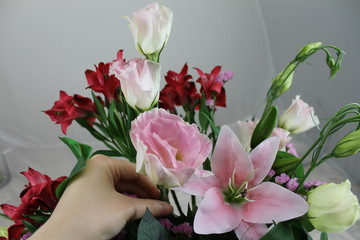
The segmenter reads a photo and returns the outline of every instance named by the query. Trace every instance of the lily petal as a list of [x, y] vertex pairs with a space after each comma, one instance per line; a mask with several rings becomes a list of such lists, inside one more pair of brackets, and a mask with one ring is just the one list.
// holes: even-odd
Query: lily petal
[[240, 186], [243, 182], [248, 181], [253, 179], [254, 169], [248, 156], [242, 145], [236, 136], [231, 129], [227, 126], [223, 126], [221, 129], [214, 151], [214, 153], [211, 162], [211, 167], [213, 172], [219, 179], [225, 188], [229, 183], [229, 178], [232, 178], [235, 170], [234, 180], [237, 186]]
[[259, 239], [267, 233], [268, 229], [265, 224], [247, 223], [249, 222], [242, 221], [239, 226], [234, 230], [236, 235], [239, 238], [237, 239], [248, 240], [257, 240]]
[[242, 206], [241, 210], [241, 215], [245, 221], [253, 223], [266, 223], [279, 222], [295, 218], [304, 215], [308, 211], [309, 207], [306, 201], [301, 197], [285, 188], [274, 183], [268, 182], [263, 182], [257, 187], [253, 189], [248, 190], [247, 198], [253, 201], [247, 203]]
[[219, 180], [212, 172], [204, 170], [196, 170], [194, 174], [189, 178], [187, 182], [180, 187], [173, 188], [173, 190], [176, 190], [188, 193], [189, 194], [204, 197], [206, 193], [210, 188], [215, 187], [221, 188], [221, 184]]
[[236, 208], [230, 204], [225, 202], [221, 189], [215, 187], [210, 189], [206, 192], [205, 196], [201, 203], [195, 217], [194, 222], [194, 231], [199, 234], [203, 234], [222, 233], [228, 232], [238, 227], [241, 221], [241, 217], [238, 213]]
[[279, 147], [280, 141], [278, 137], [272, 137], [268, 138], [262, 142], [255, 148], [250, 152], [249, 156], [255, 170], [255, 175], [253, 179], [250, 183], [250, 187], [255, 186], [262, 182], [269, 172], [271, 168], [276, 157], [277, 152]]

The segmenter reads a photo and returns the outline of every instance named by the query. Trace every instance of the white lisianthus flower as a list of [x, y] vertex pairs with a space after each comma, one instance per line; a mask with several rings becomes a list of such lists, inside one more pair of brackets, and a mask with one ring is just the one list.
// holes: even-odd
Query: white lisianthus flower
[[160, 64], [152, 61], [140, 58], [134, 58], [127, 62], [122, 59], [122, 52], [118, 56], [118, 60], [113, 62], [110, 68], [110, 74], [114, 74], [120, 81], [121, 85], [121, 89], [127, 102], [132, 108], [137, 109], [144, 111], [149, 109], [157, 103], [159, 97], [159, 93], [161, 77], [161, 68]]
[[168, 39], [170, 34], [173, 17], [172, 11], [164, 6], [157, 3], [152, 3], [144, 8], [137, 11], [133, 13], [132, 17], [126, 17], [130, 23], [129, 26], [132, 32], [134, 39], [135, 45], [139, 52], [147, 56], [155, 53], [159, 54], [159, 53], [165, 45]]
[[292, 102], [292, 103], [284, 113], [280, 116], [279, 121], [279, 127], [287, 130], [293, 134], [296, 134], [304, 132], [314, 127], [319, 124], [319, 119], [314, 113], [314, 109], [306, 103], [300, 99], [298, 94], [295, 99]]
[[307, 214], [309, 220], [316, 229], [323, 232], [334, 233], [343, 232], [355, 223], [360, 218], [360, 206], [357, 197], [350, 191], [351, 185], [350, 180], [338, 184], [331, 183], [322, 185], [312, 190], [308, 194], [307, 201], [309, 205], [309, 210]]

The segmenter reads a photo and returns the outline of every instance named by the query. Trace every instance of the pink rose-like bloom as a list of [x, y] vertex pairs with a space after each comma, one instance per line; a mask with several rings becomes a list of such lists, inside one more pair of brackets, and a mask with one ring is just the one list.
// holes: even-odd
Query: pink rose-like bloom
[[120, 80], [121, 85], [121, 89], [124, 95], [127, 102], [131, 107], [136, 108], [143, 110], [146, 110], [150, 108], [158, 101], [159, 95], [160, 83], [161, 79], [160, 72], [161, 66], [157, 63], [149, 60], [138, 58], [134, 58], [127, 62], [123, 58], [121, 49], [118, 53], [117, 60], [113, 62], [110, 68], [110, 74], [114, 74], [116, 78]]
[[130, 133], [131, 140], [137, 152], [136, 161], [136, 170], [147, 175], [152, 179], [154, 183], [168, 188], [173, 187], [180, 186], [187, 181], [194, 172], [207, 158], [212, 148], [211, 142], [207, 136], [199, 132], [197, 125], [186, 123], [181, 117], [169, 113], [162, 109], [153, 109], [139, 115], [132, 123]]
[[280, 116], [279, 121], [279, 125], [280, 127], [289, 131], [294, 134], [302, 133], [310, 129], [319, 124], [319, 119], [314, 113], [314, 109], [308, 105], [308, 104], [301, 100], [298, 94], [292, 102], [288, 109]]

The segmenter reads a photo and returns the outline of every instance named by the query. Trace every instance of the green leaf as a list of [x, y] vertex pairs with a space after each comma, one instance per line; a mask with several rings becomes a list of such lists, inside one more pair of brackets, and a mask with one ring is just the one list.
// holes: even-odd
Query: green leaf
[[296, 157], [293, 155], [289, 153], [281, 151], [280, 150], [277, 154], [276, 158], [272, 167], [272, 168], [277, 174], [284, 173], [288, 173], [292, 171], [298, 164], [300, 160], [300, 158]]
[[117, 151], [107, 150], [99, 150], [97, 151], [93, 153], [92, 152], [92, 156], [97, 155], [95, 154], [100, 154], [105, 155], [110, 157], [114, 157], [114, 156], [118, 157], [122, 157], [124, 156]]
[[201, 99], [200, 107], [199, 112], [199, 116], [198, 116], [201, 129], [202, 129], [202, 131], [206, 133], [209, 125], [210, 113], [207, 105], [206, 104], [205, 96], [203, 95]]
[[34, 233], [38, 228], [39, 227], [35, 226], [29, 222], [25, 220], [21, 220], [21, 221], [27, 229], [29, 232]]
[[0, 217], [2, 217], [7, 220], [10, 220], [11, 222], [11, 218], [4, 214], [0, 213]]
[[320, 238], [320, 240], [328, 240], [328, 234], [324, 232], [322, 232]]
[[97, 109], [99, 115], [102, 122], [106, 122], [107, 121], [106, 114], [104, 110], [103, 106], [100, 102], [98, 98], [96, 96], [94, 92], [92, 90], [92, 94], [93, 100]]
[[56, 191], [56, 195], [59, 199], [65, 190], [70, 180], [73, 178], [86, 167], [86, 161], [90, 158], [92, 150], [92, 147], [89, 146], [85, 144], [80, 143], [72, 139], [63, 137], [64, 138], [60, 138], [70, 149], [73, 153], [77, 159], [77, 163], [76, 164], [72, 170], [68, 178], [67, 178], [57, 187]]
[[165, 228], [159, 221], [154, 218], [148, 209], [147, 208], [145, 214], [143, 217], [140, 223], [137, 236], [138, 236], [137, 240], [166, 240], [170, 239], [170, 238], [169, 234]]
[[102, 135], [98, 132], [90, 125], [89, 125], [85, 119], [76, 119], [76, 120], [79, 124], [81, 126], [87, 129], [93, 137], [94, 137], [98, 140], [103, 142], [108, 140], [107, 139], [106, 137]]
[[267, 112], [263, 115], [256, 127], [252, 136], [251, 141], [251, 148], [253, 149], [259, 144], [263, 141], [270, 136], [276, 124], [278, 113], [277, 107], [275, 106], [271, 106]]
[[291, 221], [281, 222], [275, 225], [267, 234], [263, 236], [260, 240], [275, 240], [284, 239], [284, 236], [286, 236], [286, 240], [312, 240], [311, 236], [308, 233], [305, 229], [300, 220], [292, 220]]
[[47, 221], [50, 217], [50, 215], [38, 214], [34, 215], [24, 215], [24, 216], [32, 219], [36, 222], [39, 223], [43, 223]]

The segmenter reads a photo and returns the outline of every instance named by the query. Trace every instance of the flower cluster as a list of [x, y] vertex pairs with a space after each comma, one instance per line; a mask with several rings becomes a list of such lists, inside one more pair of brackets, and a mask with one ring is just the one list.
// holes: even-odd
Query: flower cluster
[[[5, 215], [15, 222], [8, 230], [8, 239], [20, 239], [24, 233], [29, 234], [26, 230], [26, 226], [32, 225], [38, 227], [48, 219], [51, 213], [55, 208], [58, 202], [58, 199], [55, 193], [56, 189], [59, 185], [66, 177], [60, 177], [54, 180], [53, 180], [48, 176], [29, 168], [28, 170], [21, 173], [28, 179], [28, 183], [20, 194], [21, 202], [19, 206], [15, 206], [8, 204], [1, 204], [0, 206]], [[23, 235], [22, 239], [26, 239]]]
[[[160, 55], [169, 39], [173, 15], [171, 10], [157, 3], [153, 3], [127, 17], [136, 47], [143, 56], [126, 60], [123, 56], [123, 50], [118, 51], [116, 59], [106, 63], [101, 62], [92, 70], [85, 71], [88, 87], [92, 92], [92, 99], [76, 95], [72, 97], [61, 91], [60, 98], [50, 110], [45, 111], [56, 124], [60, 124], [63, 134], [74, 120], [108, 148], [84, 155], [73, 152], [81, 164], [85, 165], [89, 156], [98, 153], [125, 158], [136, 164], [136, 171], [146, 175], [159, 187], [163, 200], [169, 201], [169, 192], [178, 212], [159, 220], [146, 213], [140, 225], [136, 222], [131, 225], [143, 233], [142, 228], [166, 231], [176, 239], [213, 239], [215, 234], [217, 238], [253, 240], [262, 239], [282, 239], [285, 233], [292, 240], [291, 236], [303, 236], [311, 239], [308, 232], [314, 229], [327, 233], [344, 231], [359, 219], [360, 208], [357, 198], [351, 193], [349, 181], [339, 184], [316, 181], [306, 181], [313, 170], [328, 159], [348, 157], [360, 151], [360, 131], [358, 127], [342, 138], [329, 153], [323, 148], [330, 136], [349, 123], [360, 123], [360, 104], [348, 104], [323, 124], [315, 114], [314, 109], [297, 95], [290, 106], [279, 116], [274, 101], [291, 88], [296, 67], [318, 51], [324, 51], [332, 79], [340, 67], [343, 51], [333, 46], [324, 46], [320, 43], [311, 43], [304, 46], [291, 62], [274, 78], [266, 98], [266, 104], [261, 116], [250, 121], [237, 121], [238, 137], [229, 126], [218, 126], [215, 122], [216, 107], [226, 107], [225, 83], [233, 78], [233, 73], [217, 65], [208, 73], [196, 68], [197, 78], [193, 78], [186, 63], [179, 72], [168, 71], [165, 77], [166, 86], [160, 91], [161, 73]], [[31, 169], [24, 173], [30, 183], [20, 195], [22, 202], [18, 207], [6, 204], [1, 205], [3, 212], [16, 223], [8, 229], [9, 239], [24, 239], [48, 219], [66, 185], [59, 183], [69, 181], [83, 169], [76, 166], [67, 179], [62, 178], [52, 181], [49, 177]], [[292, 137], [315, 127], [319, 128], [319, 136], [304, 154], [298, 154]], [[86, 149], [91, 152], [91, 147], [67, 138], [61, 140], [73, 149]], [[183, 211], [177, 197], [179, 191], [190, 195], [187, 212]], [[135, 230], [124, 227], [117, 239], [133, 239]], [[303, 161], [311, 155], [310, 167], [305, 168]], [[333, 57], [328, 49], [335, 51], [337, 57]]]

